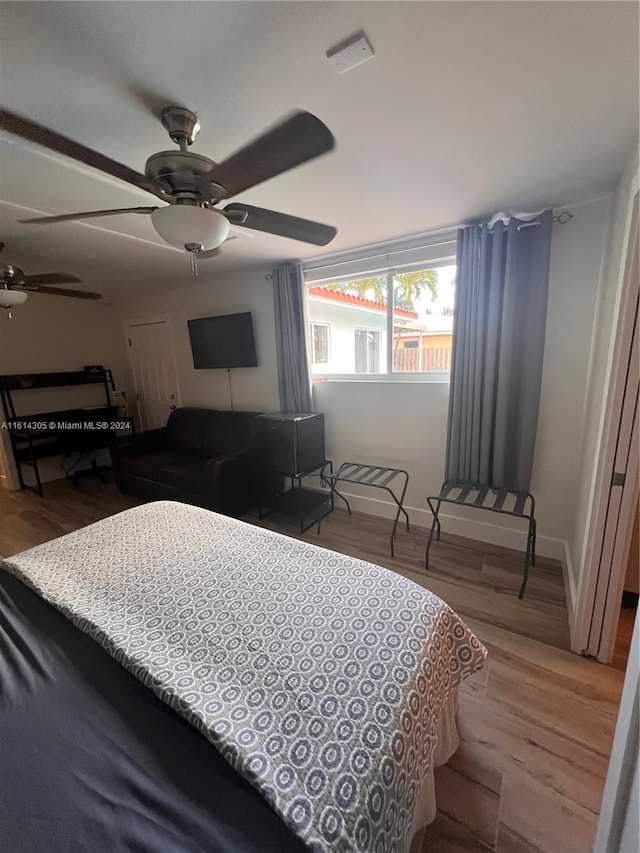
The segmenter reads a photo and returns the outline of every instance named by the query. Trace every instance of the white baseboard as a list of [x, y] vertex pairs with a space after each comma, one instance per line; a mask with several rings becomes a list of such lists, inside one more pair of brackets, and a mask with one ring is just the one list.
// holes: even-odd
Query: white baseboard
[[[523, 521], [520, 529], [505, 525], [504, 520], [510, 516], [497, 516], [488, 512], [480, 513], [472, 511], [476, 515], [481, 515], [487, 518], [499, 518], [503, 523], [497, 524], [486, 521], [458, 517], [441, 511], [439, 515], [443, 532], [461, 536], [505, 547], [525, 551], [527, 531]], [[396, 509], [392, 503], [374, 498], [342, 492], [348, 499], [352, 510], [391, 519], [395, 517]], [[561, 561], [565, 573], [568, 554], [566, 543], [562, 540], [538, 535], [536, 541], [536, 554]], [[405, 506], [411, 525], [429, 528], [432, 522], [430, 509]], [[336, 497], [336, 507], [345, 506], [340, 499]], [[565, 587], [568, 579], [565, 574]]]

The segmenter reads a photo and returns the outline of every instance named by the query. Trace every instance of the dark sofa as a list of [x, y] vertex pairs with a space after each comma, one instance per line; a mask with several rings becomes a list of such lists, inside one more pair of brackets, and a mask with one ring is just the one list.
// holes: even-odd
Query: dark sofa
[[180, 408], [172, 412], [166, 427], [118, 438], [110, 445], [117, 486], [124, 492], [148, 500], [175, 500], [205, 507], [227, 515], [239, 515], [256, 505], [258, 451], [256, 445], [256, 413], [219, 411], [200, 408]]

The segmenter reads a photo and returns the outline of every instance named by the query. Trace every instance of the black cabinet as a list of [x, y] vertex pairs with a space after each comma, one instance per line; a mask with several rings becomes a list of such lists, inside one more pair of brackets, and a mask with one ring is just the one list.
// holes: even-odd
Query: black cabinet
[[[325, 467], [331, 468], [331, 462], [325, 459], [324, 416], [320, 413], [301, 413], [277, 412], [261, 415], [257, 418], [259, 442], [263, 467], [261, 481], [259, 515], [264, 516], [263, 508], [268, 507], [270, 511], [277, 510], [297, 518], [301, 533], [322, 520], [333, 508], [332, 492], [302, 487], [302, 479], [317, 472], [323, 484]], [[275, 493], [271, 486], [274, 474], [283, 475], [290, 483], [290, 487]]]
[[302, 473], [316, 469], [325, 462], [324, 414], [319, 413], [299, 413], [277, 412], [258, 416], [258, 438], [266, 465], [273, 471], [289, 477], [294, 477]]

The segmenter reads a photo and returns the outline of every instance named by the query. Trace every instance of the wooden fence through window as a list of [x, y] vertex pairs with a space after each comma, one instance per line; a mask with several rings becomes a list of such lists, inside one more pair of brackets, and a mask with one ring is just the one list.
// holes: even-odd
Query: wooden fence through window
[[450, 372], [451, 360], [451, 348], [441, 346], [410, 349], [397, 349], [394, 353], [394, 372], [418, 372], [441, 371]]

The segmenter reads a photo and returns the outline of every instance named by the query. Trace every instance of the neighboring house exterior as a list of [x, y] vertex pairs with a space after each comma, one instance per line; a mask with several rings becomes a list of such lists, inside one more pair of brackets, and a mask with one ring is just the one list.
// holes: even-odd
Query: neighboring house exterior
[[[384, 373], [387, 356], [386, 330], [387, 322], [387, 303], [367, 299], [362, 296], [336, 291], [327, 287], [317, 286], [308, 288], [310, 332], [311, 366], [313, 375]], [[394, 308], [394, 370], [398, 372], [410, 372], [434, 370], [449, 370], [453, 317], [428, 317], [426, 323], [419, 323], [417, 311], [401, 308]]]
[[408, 328], [394, 330], [395, 351], [394, 370], [401, 372], [426, 372], [436, 370], [450, 372], [453, 325], [453, 315], [428, 315], [423, 323], [410, 324]]

